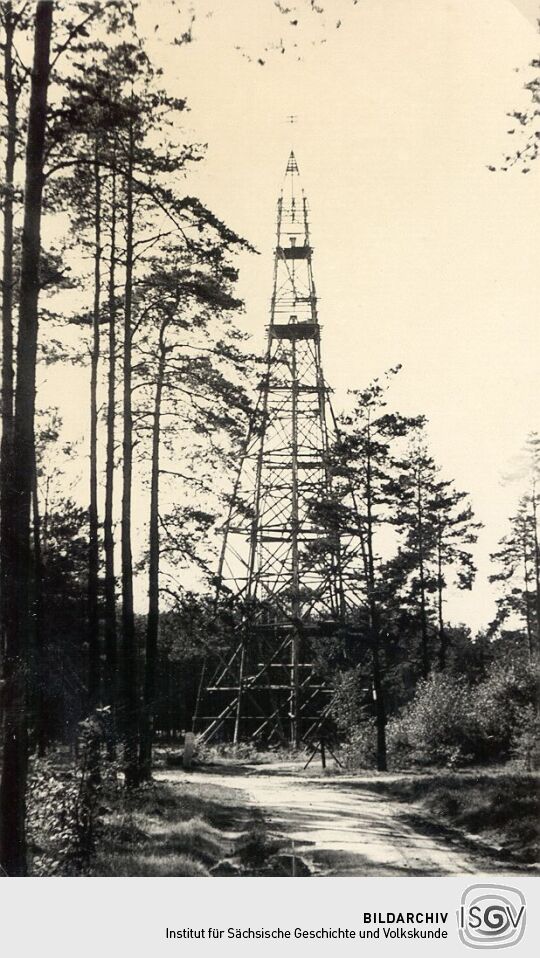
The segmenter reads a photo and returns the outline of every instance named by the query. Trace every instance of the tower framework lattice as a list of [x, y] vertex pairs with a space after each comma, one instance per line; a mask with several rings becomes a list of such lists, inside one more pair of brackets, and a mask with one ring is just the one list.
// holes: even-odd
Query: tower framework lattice
[[204, 669], [193, 727], [207, 740], [237, 741], [255, 738], [269, 742], [286, 741], [296, 747], [320, 727], [329, 708], [331, 691], [313, 664], [316, 636], [335, 628], [344, 617], [343, 567], [340, 543], [317, 513], [317, 504], [328, 500], [332, 488], [328, 454], [332, 428], [328, 394], [321, 366], [321, 331], [313, 272], [307, 200], [300, 186], [297, 160], [291, 151], [278, 204], [274, 273], [265, 371], [259, 386], [259, 399], [243, 451], [225, 525], [217, 579], [219, 595], [234, 595], [239, 613], [230, 652]]

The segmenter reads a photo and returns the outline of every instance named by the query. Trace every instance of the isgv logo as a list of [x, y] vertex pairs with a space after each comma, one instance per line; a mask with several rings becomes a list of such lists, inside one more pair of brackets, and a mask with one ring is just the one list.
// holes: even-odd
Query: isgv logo
[[457, 913], [459, 936], [463, 944], [473, 948], [503, 948], [515, 945], [523, 938], [526, 922], [526, 905], [525, 898], [521, 891], [513, 887], [491, 884], [477, 884], [469, 886], [463, 893], [460, 906]]

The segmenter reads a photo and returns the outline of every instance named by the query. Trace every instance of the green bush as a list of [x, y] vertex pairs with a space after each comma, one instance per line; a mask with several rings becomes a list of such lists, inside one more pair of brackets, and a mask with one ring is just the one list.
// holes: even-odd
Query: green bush
[[347, 737], [340, 750], [340, 758], [347, 768], [373, 768], [376, 764], [376, 724], [374, 719], [368, 719], [355, 726], [348, 732]]
[[78, 865], [80, 840], [79, 836], [81, 780], [77, 768], [58, 769], [51, 760], [42, 760], [34, 765], [29, 779], [28, 796], [28, 826], [29, 842], [33, 860], [32, 873], [39, 876], [61, 874]]
[[513, 755], [528, 772], [540, 769], [540, 717], [537, 711], [533, 706], [529, 706], [522, 712], [516, 732], [513, 739]]
[[464, 678], [438, 673], [419, 683], [414, 699], [399, 715], [387, 724], [387, 745], [394, 765], [443, 765], [452, 767], [465, 759], [465, 748], [469, 738], [470, 704], [470, 689]]
[[535, 698], [535, 679], [532, 669], [526, 666], [498, 665], [487, 678], [473, 686], [464, 677], [443, 673], [435, 673], [419, 683], [414, 699], [400, 714], [388, 723], [388, 749], [395, 765], [437, 765], [452, 767], [473, 762], [505, 761], [513, 755], [523, 757], [531, 752], [533, 705]]
[[107, 741], [108, 719], [107, 710], [98, 710], [79, 724], [79, 733], [77, 758], [70, 758], [58, 751], [44, 758], [36, 758], [31, 764], [28, 784], [27, 813], [29, 844], [32, 860], [31, 875], [41, 876], [82, 874], [88, 871], [95, 849], [96, 837], [102, 823], [102, 797], [104, 785], [115, 786], [117, 778], [117, 768], [114, 762], [103, 762], [103, 752]]

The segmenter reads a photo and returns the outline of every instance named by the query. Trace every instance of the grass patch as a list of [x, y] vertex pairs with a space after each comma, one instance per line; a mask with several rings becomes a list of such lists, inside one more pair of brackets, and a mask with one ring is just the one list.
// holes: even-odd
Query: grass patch
[[[219, 766], [222, 772], [228, 765], [237, 772], [239, 766], [270, 766], [278, 762], [283, 763], [304, 759], [304, 748], [296, 749], [289, 746], [278, 746], [262, 748], [250, 743], [241, 743], [234, 745], [227, 743], [209, 745], [196, 740], [193, 761], [193, 768]], [[183, 747], [173, 747], [169, 745], [162, 745], [154, 749], [153, 760], [155, 769], [178, 768], [183, 768]]]
[[108, 796], [106, 813], [91, 874], [104, 877], [204, 877], [214, 875], [270, 875], [283, 873], [283, 864], [279, 861], [280, 843], [269, 837], [260, 809], [246, 807], [238, 790], [209, 783], [186, 782], [173, 774], [171, 781], [161, 781], [130, 792], [120, 788]]
[[168, 829], [155, 832], [153, 828], [149, 828], [149, 838], [154, 840], [155, 853], [195, 857], [197, 861], [206, 866], [210, 867], [231, 852], [230, 843], [225, 840], [222, 834], [200, 818], [196, 818], [173, 825]]
[[189, 783], [174, 783], [158, 782], [133, 791], [116, 790], [107, 797], [106, 811], [93, 867], [93, 874], [106, 877], [134, 876], [163, 877], [175, 876], [188, 877], [203, 877], [209, 875], [211, 869], [234, 852], [234, 843], [230, 837], [238, 825], [237, 793], [230, 789], [216, 788]]
[[96, 874], [108, 877], [209, 877], [209, 872], [197, 858], [183, 854], [179, 855], [175, 854], [160, 855], [155, 853], [126, 853], [121, 856], [108, 856], [101, 853], [96, 861]]

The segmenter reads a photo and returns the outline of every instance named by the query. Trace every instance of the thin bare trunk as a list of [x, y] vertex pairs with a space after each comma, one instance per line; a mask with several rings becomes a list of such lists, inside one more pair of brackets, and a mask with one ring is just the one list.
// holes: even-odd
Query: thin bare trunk
[[428, 644], [428, 632], [426, 598], [425, 565], [424, 544], [423, 512], [422, 503], [422, 485], [420, 471], [417, 477], [417, 511], [418, 533], [418, 562], [420, 593], [421, 643], [421, 649], [422, 671], [423, 677], [427, 678], [430, 666]]
[[97, 481], [97, 430], [98, 426], [97, 387], [100, 350], [101, 241], [101, 186], [98, 139], [96, 135], [94, 149], [94, 185], [95, 195], [94, 218], [94, 296], [92, 326], [91, 373], [90, 390], [90, 490], [89, 523], [88, 586], [88, 703], [90, 709], [96, 708], [99, 699], [100, 677], [99, 608], [98, 580], [99, 568], [98, 494]]
[[529, 661], [532, 661], [534, 644], [533, 639], [533, 627], [531, 613], [531, 607], [529, 587], [529, 581], [530, 579], [527, 534], [526, 527], [524, 527], [524, 532], [522, 542], [523, 578], [524, 582], [525, 615], [528, 643], [528, 649]]
[[443, 591], [444, 587], [443, 576], [443, 547], [441, 523], [439, 521], [437, 532], [437, 595], [439, 654], [439, 666], [442, 671], [446, 668], [447, 656], [447, 637], [444, 624], [443, 607]]
[[373, 527], [373, 505], [372, 466], [370, 446], [371, 442], [370, 427], [368, 422], [368, 447], [366, 467], [366, 503], [367, 529], [365, 558], [368, 589], [369, 622], [370, 626], [372, 654], [372, 674], [375, 705], [376, 729], [377, 745], [376, 749], [377, 767], [379, 771], [385, 771], [387, 767], [386, 719], [386, 711], [383, 678], [383, 671], [381, 663], [381, 628], [379, 612], [375, 595], [375, 559], [373, 545], [374, 532]]
[[1, 397], [2, 435], [0, 449], [0, 599], [1, 603], [0, 646], [0, 677], [2, 667], [6, 622], [9, 615], [9, 592], [10, 532], [11, 453], [13, 438], [13, 412], [14, 388], [13, 347], [13, 292], [14, 280], [13, 257], [13, 227], [14, 181], [16, 150], [16, 112], [17, 100], [13, 70], [14, 15], [11, 1], [4, 4], [4, 88], [6, 99], [6, 136], [3, 196], [3, 255], [2, 278], [2, 378]]
[[159, 524], [159, 476], [160, 454], [160, 430], [161, 408], [166, 357], [165, 331], [167, 323], [161, 325], [159, 341], [159, 355], [154, 405], [152, 441], [151, 488], [149, 535], [149, 563], [148, 606], [144, 695], [144, 704], [141, 731], [141, 771], [143, 779], [147, 780], [151, 779], [152, 751], [154, 730], [159, 620], [159, 551], [160, 547]]
[[536, 487], [536, 482], [533, 481], [532, 495], [531, 498], [533, 514], [534, 559], [535, 591], [536, 638], [537, 644], [537, 651], [540, 651], [540, 548], [538, 528], [538, 507]]
[[108, 337], [109, 362], [108, 371], [108, 392], [105, 493], [104, 536], [105, 568], [105, 644], [106, 666], [106, 693], [107, 701], [114, 713], [117, 697], [117, 638], [115, 569], [113, 521], [114, 499], [115, 414], [116, 344], [116, 298], [115, 279], [116, 257], [116, 173], [113, 169], [111, 197], [110, 242], [110, 259], [108, 285], [109, 324]]
[[39, 491], [37, 467], [35, 465], [32, 492], [32, 508], [34, 567], [34, 602], [33, 631], [34, 646], [33, 653], [34, 658], [35, 692], [35, 745], [38, 755], [45, 756], [49, 739], [47, 719], [47, 687], [48, 665], [44, 626], [43, 577], [42, 538], [42, 527], [39, 503]]
[[122, 568], [122, 620], [123, 642], [123, 721], [125, 780], [128, 787], [137, 785], [139, 778], [139, 716], [138, 675], [133, 596], [132, 517], [132, 473], [133, 451], [132, 383], [132, 311], [133, 277], [134, 203], [133, 191], [134, 139], [133, 120], [130, 120], [128, 154], [128, 166], [126, 178], [126, 253], [123, 364], [123, 478], [122, 501], [122, 541], [121, 546]]
[[386, 722], [386, 710], [381, 662], [380, 637], [380, 628], [377, 617], [372, 614], [371, 619], [372, 626], [373, 686], [375, 701], [377, 743], [376, 752], [378, 771], [386, 771], [387, 765]]

